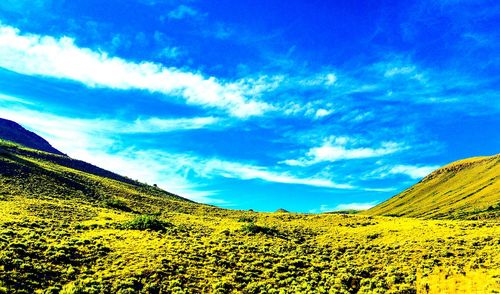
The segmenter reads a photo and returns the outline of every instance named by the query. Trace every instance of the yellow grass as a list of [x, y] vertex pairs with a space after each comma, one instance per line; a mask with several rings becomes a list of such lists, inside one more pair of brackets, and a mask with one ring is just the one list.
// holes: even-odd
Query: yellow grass
[[186, 201], [152, 187], [131, 181], [124, 182], [64, 166], [59, 158], [14, 145], [6, 145], [0, 157], [0, 293], [418, 293], [500, 293], [500, 222], [494, 218], [479, 220], [436, 220], [358, 215], [324, 214], [266, 213], [227, 210]]
[[365, 214], [432, 218], [477, 219], [500, 218], [500, 155], [487, 157], [479, 157], [458, 161], [437, 170], [417, 184], [388, 200], [365, 212]]

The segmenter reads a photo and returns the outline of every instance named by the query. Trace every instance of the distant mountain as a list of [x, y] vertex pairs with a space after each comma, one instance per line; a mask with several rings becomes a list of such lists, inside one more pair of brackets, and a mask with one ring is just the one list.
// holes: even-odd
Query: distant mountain
[[44, 139], [31, 131], [27, 130], [17, 123], [6, 119], [0, 118], [0, 139], [11, 141], [22, 145], [31, 148], [60, 155], [66, 155], [53, 147]]
[[410, 188], [382, 203], [363, 213], [374, 215], [397, 216], [428, 218], [467, 219], [473, 219], [496, 218], [500, 217], [500, 154], [492, 156], [475, 157], [454, 162], [435, 171]]

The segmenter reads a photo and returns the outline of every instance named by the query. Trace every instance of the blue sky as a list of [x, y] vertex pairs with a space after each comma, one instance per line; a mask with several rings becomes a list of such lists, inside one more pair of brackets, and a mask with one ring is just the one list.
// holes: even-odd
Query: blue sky
[[337, 209], [368, 208], [404, 190], [441, 165], [466, 157], [497, 154], [500, 149], [500, 4], [496, 1], [208, 1], [141, 0], [127, 1], [5, 0], [0, 2], [0, 117], [11, 119], [42, 135], [57, 148], [71, 156], [163, 188], [194, 200], [229, 208], [271, 211], [281, 208], [301, 212], [323, 212]]

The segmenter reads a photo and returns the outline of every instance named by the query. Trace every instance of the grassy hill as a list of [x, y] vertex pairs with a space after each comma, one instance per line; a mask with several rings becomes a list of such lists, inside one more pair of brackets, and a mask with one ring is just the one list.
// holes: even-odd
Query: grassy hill
[[375, 215], [397, 216], [431, 218], [470, 219], [500, 218], [500, 155], [477, 157], [457, 161], [435, 171], [407, 190], [365, 212], [366, 214]]
[[494, 220], [480, 221], [426, 220], [343, 214], [299, 214], [282, 211], [274, 213], [228, 210], [192, 202], [154, 187], [143, 184], [69, 157], [32, 149], [8, 141], [0, 141], [0, 293], [418, 293], [474, 293], [492, 293], [500, 290], [500, 223]]

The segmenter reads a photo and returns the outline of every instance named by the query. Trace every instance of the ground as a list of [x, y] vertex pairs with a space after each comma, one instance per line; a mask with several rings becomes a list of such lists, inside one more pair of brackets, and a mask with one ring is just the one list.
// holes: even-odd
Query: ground
[[0, 292], [13, 293], [145, 293], [195, 293], [199, 292], [228, 293], [236, 292], [253, 293], [441, 293], [500, 293], [500, 223], [493, 221], [428, 220], [336, 214], [261, 213], [244, 211], [227, 211], [206, 207], [204, 213], [197, 214], [173, 212], [161, 209], [153, 215], [146, 216], [110, 208], [104, 208], [68, 200], [43, 199], [9, 196], [0, 201]]

